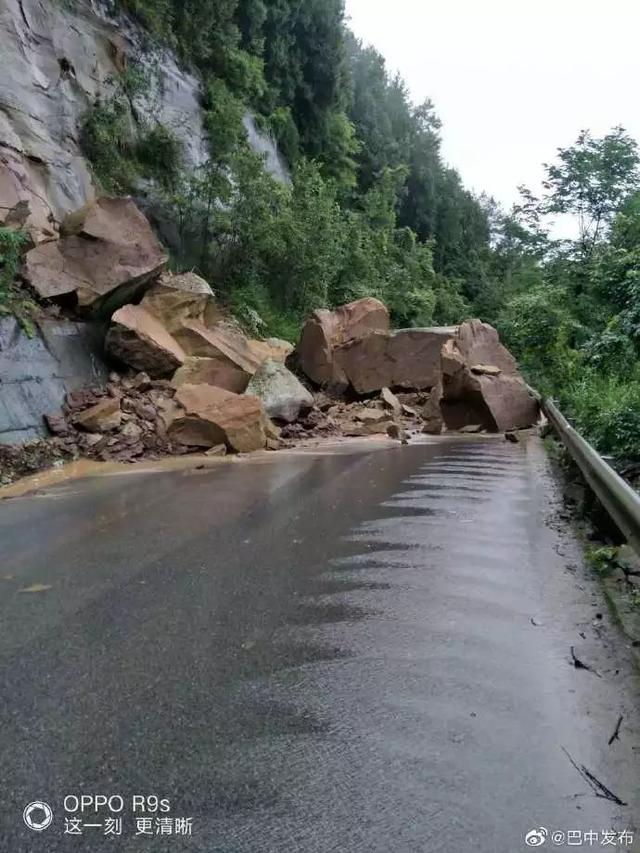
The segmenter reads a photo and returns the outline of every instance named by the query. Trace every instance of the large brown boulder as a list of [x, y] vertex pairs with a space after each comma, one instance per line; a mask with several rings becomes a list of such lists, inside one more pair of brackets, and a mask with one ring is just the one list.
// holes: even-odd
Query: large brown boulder
[[339, 373], [351, 384], [357, 393], [364, 394], [391, 387], [418, 390], [429, 389], [436, 385], [440, 378], [440, 356], [443, 345], [457, 330], [448, 326], [419, 329], [407, 329], [389, 333], [375, 332], [339, 347], [334, 352], [334, 361]]
[[462, 324], [459, 328], [456, 338], [456, 346], [469, 366], [476, 365], [495, 366], [503, 372], [512, 375], [518, 373], [517, 362], [512, 355], [500, 341], [497, 330], [492, 326], [477, 319], [473, 319]]
[[216, 305], [213, 293], [208, 283], [193, 272], [178, 275], [164, 274], [147, 290], [141, 304], [147, 311], [157, 318], [170, 333], [174, 334], [182, 328], [185, 322], [194, 321], [204, 324], [221, 320], [222, 312]]
[[103, 198], [96, 200], [67, 217], [61, 229], [61, 240], [42, 243], [27, 253], [23, 270], [24, 277], [42, 298], [51, 298], [71, 293], [76, 294], [79, 307], [98, 314], [107, 314], [138, 297], [144, 291], [145, 285], [165, 268], [167, 258], [148, 221], [130, 198]]
[[205, 358], [189, 356], [185, 360], [181, 367], [177, 370], [172, 379], [172, 386], [177, 389], [183, 385], [192, 385], [207, 384], [219, 387], [238, 394], [242, 393], [247, 389], [248, 378], [245, 372], [221, 361], [213, 358]]
[[374, 332], [388, 332], [390, 325], [389, 312], [384, 304], [376, 299], [368, 297], [332, 310], [316, 310], [305, 324], [297, 349], [301, 366], [307, 376], [318, 385], [344, 381], [341, 372], [334, 362], [334, 350], [352, 340], [364, 337]]
[[186, 357], [184, 352], [176, 340], [165, 328], [160, 321], [141, 306], [127, 305], [115, 312], [112, 318], [112, 323], [105, 340], [105, 349], [108, 354], [119, 361], [139, 371], [143, 371], [153, 378], [160, 378], [172, 375], [183, 363]]
[[170, 439], [185, 446], [210, 448], [221, 443], [238, 452], [248, 452], [265, 448], [266, 442], [264, 412], [261, 401], [256, 397], [248, 395], [238, 395], [210, 385], [183, 385], [176, 393], [174, 398], [182, 410], [171, 423], [167, 432]]
[[176, 333], [176, 338], [187, 354], [194, 357], [215, 359], [222, 364], [240, 371], [245, 375], [247, 383], [265, 361], [269, 359], [284, 361], [287, 354], [286, 345], [279, 341], [273, 343], [245, 338], [240, 330], [228, 324], [222, 323], [208, 328], [198, 321], [185, 321], [182, 326]]
[[518, 370], [516, 361], [506, 348], [500, 343], [498, 333], [493, 327], [478, 320], [473, 320], [462, 325], [457, 335], [443, 347], [441, 357], [442, 381], [426, 414], [435, 418], [436, 397], [440, 396], [439, 406], [444, 423], [450, 429], [460, 429], [471, 424], [478, 425], [489, 431], [506, 431], [529, 427], [536, 423], [539, 415], [538, 403], [531, 395]]

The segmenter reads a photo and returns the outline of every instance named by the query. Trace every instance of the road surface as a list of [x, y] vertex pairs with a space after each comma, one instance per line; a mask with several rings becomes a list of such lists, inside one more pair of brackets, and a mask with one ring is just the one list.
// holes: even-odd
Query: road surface
[[[562, 504], [541, 444], [534, 438], [516, 446], [497, 439], [442, 440], [423, 445], [356, 452], [271, 454], [266, 461], [226, 462], [211, 470], [111, 476], [77, 481], [0, 503], [0, 850], [10, 853], [107, 850], [218, 853], [509, 853], [529, 849], [523, 838], [539, 826], [544, 849], [577, 846], [638, 851], [640, 835], [601, 845], [609, 831], [635, 830], [640, 813], [640, 688], [627, 643], [610, 619], [598, 585], [583, 566], [580, 547], [561, 515]], [[40, 833], [27, 828], [21, 814], [27, 802], [49, 802], [53, 823]], [[113, 796], [109, 809], [74, 811], [74, 797]], [[133, 796], [169, 799], [168, 812], [153, 812], [154, 799], [133, 811]], [[580, 769], [582, 765], [625, 806], [611, 800]], [[570, 647], [594, 671], [574, 668]], [[552, 833], [565, 833], [565, 845], [552, 844]], [[607, 745], [622, 715], [619, 737]]]

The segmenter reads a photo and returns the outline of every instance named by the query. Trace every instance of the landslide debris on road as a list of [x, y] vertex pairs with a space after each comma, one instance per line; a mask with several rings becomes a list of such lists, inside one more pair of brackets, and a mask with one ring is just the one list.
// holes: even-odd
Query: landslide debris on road
[[[166, 259], [146, 220], [130, 199], [100, 199], [68, 217], [59, 240], [41, 244], [27, 253], [23, 273], [42, 296], [55, 301], [74, 292], [79, 310], [91, 309], [111, 318], [105, 338], [105, 356], [115, 369], [106, 385], [68, 392], [62, 411], [48, 413], [45, 419], [53, 436], [49, 453], [34, 447], [33, 458], [85, 458], [126, 461], [194, 452], [246, 452], [292, 446], [304, 440], [383, 436], [405, 443], [418, 433], [439, 434], [444, 430], [508, 432], [535, 424], [539, 412], [509, 352], [501, 345], [496, 330], [476, 319], [456, 327], [390, 330], [389, 310], [377, 299], [365, 298], [333, 310], [315, 311], [305, 324], [296, 351], [287, 341], [250, 339], [217, 300], [209, 284], [194, 273], [172, 274], [164, 271]], [[15, 453], [3, 454], [3, 467], [16, 472]]]

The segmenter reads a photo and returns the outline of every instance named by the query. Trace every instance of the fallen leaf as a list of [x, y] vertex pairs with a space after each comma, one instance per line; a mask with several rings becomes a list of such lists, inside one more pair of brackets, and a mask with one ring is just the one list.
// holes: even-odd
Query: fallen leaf
[[35, 593], [42, 592], [50, 590], [53, 587], [50, 585], [36, 583], [28, 587], [23, 588], [18, 591], [21, 593]]

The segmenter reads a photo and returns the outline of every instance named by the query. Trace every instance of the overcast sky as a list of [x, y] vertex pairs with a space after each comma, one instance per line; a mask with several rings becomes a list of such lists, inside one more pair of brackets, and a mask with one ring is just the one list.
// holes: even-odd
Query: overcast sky
[[347, 10], [355, 35], [376, 47], [386, 58], [391, 71], [400, 70], [416, 103], [430, 96], [443, 123], [443, 152], [446, 160], [459, 170], [467, 187], [493, 195], [507, 206], [517, 197], [516, 187], [523, 182], [536, 189], [542, 174], [541, 163], [552, 159], [557, 147], [571, 144], [583, 127], [601, 135], [619, 123], [640, 139], [640, 2], [633, 0], [394, 0], [347, 0]]

